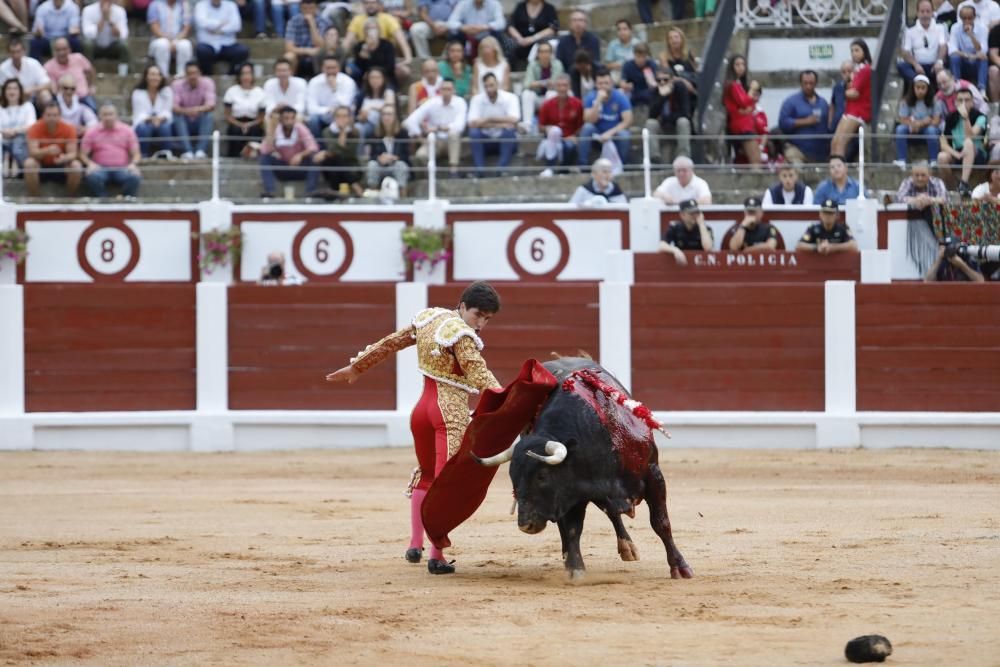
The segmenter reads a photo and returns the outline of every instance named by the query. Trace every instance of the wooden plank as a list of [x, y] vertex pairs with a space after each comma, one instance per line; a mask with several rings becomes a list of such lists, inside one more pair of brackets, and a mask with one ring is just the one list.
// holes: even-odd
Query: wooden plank
[[858, 410], [869, 411], [900, 411], [904, 412], [919, 411], [952, 412], [1000, 412], [1000, 395], [996, 392], [983, 392], [964, 390], [958, 393], [911, 391], [889, 393], [880, 389], [871, 388], [863, 390], [859, 388], [857, 402]]
[[119, 327], [68, 329], [25, 327], [25, 349], [29, 352], [65, 350], [74, 350], [84, 353], [93, 350], [140, 349], [164, 349], [193, 348], [195, 343], [194, 325], [192, 321], [190, 328], [163, 328]]
[[303, 390], [294, 390], [284, 391], [279, 394], [266, 390], [244, 390], [230, 396], [230, 410], [286, 409], [291, 410], [391, 410], [395, 408], [395, 391], [390, 389], [368, 390], [359, 385], [353, 385], [349, 390], [344, 389], [322, 392]]
[[941, 304], [1000, 305], [1000, 284], [996, 283], [971, 284], [967, 283], [893, 283], [889, 284], [857, 284], [856, 289], [856, 299], [859, 305], [866, 304], [913, 304], [932, 305]]
[[824, 287], [819, 285], [771, 284], [748, 285], [738, 284], [718, 285], [704, 284], [687, 284], [682, 285], [634, 285], [631, 291], [631, 301], [633, 310], [659, 305], [672, 307], [687, 306], [712, 305], [719, 307], [729, 306], [743, 308], [758, 305], [775, 305], [824, 304]]
[[876, 326], [895, 325], [900, 323], [936, 326], [957, 326], [973, 325], [997, 327], [1000, 338], [1000, 300], [994, 308], [980, 308], [970, 304], [954, 303], [924, 304], [872, 303], [859, 304], [856, 310], [857, 323], [858, 327], [867, 326]]
[[1000, 374], [1000, 345], [992, 348], [980, 348], [978, 353], [964, 348], [949, 347], [925, 348], [878, 348], [862, 347], [857, 350], [857, 368], [862, 369], [872, 369], [887, 368], [891, 369], [918, 368], [950, 370], [955, 369], [974, 372], [988, 372]]
[[738, 371], [732, 370], [704, 370], [676, 369], [672, 371], [652, 372], [645, 369], [633, 369], [633, 381], [635, 385], [675, 391], [700, 390], [774, 390], [778, 388], [783, 392], [823, 390], [824, 380], [822, 371], [780, 367], [775, 369]]
[[182, 370], [162, 370], [153, 368], [142, 370], [120, 370], [108, 368], [103, 370], [79, 371], [74, 370], [43, 372], [32, 370], [26, 371], [26, 388], [28, 392], [79, 393], [87, 393], [93, 391], [134, 391], [141, 394], [150, 391], [195, 391], [195, 372], [194, 368]]
[[352, 283], [350, 284], [323, 284], [281, 287], [250, 285], [235, 285], [229, 287], [229, 302], [231, 306], [246, 305], [321, 304], [329, 305], [336, 304], [359, 309], [368, 309], [394, 305], [395, 301], [395, 284]]
[[674, 328], [699, 327], [759, 327], [763, 326], [792, 327], [823, 326], [824, 318], [824, 304], [800, 304], [793, 308], [783, 304], [777, 304], [747, 306], [740, 308], [721, 308], [714, 305], [688, 306], [673, 308], [654, 308], [632, 309], [632, 328], [636, 328], [661, 326]]
[[873, 326], [859, 327], [857, 333], [857, 344], [859, 349], [868, 347], [877, 348], [909, 347], [932, 348], [967, 348], [971, 354], [973, 350], [987, 353], [996, 349], [998, 332], [996, 327], [972, 325], [957, 328], [949, 325], [941, 326], [923, 326], [919, 324], [900, 324], [894, 326], [872, 327]]
[[777, 348], [765, 351], [762, 355], [756, 350], [748, 350], [740, 345], [727, 348], [687, 349], [679, 353], [669, 350], [650, 348], [633, 349], [632, 356], [633, 367], [668, 372], [673, 369], [738, 370], [769, 369], [779, 364], [784, 367], [823, 371], [825, 365], [824, 348], [820, 346], [809, 348]]
[[753, 345], [766, 349], [774, 347], [787, 348], [811, 348], [823, 349], [823, 329], [819, 327], [739, 327], [704, 327], [678, 328], [649, 327], [632, 329], [632, 341], [633, 351], [650, 348], [678, 350], [691, 349], [724, 349], [747, 344], [746, 341], [752, 341]]
[[[765, 390], [732, 390], [724, 392], [691, 390], [680, 392], [653, 389], [636, 384], [634, 388], [634, 395], [653, 410], [692, 411], [718, 410], [723, 411], [771, 410], [782, 411], [806, 411], [823, 410], [824, 404], [822, 392], [777, 392]], [[669, 418], [665, 426], [670, 429]], [[734, 435], [738, 433], [738, 429], [734, 429]]]
[[196, 299], [196, 289], [194, 284], [179, 284], [159, 283], [155, 284], [49, 285], [31, 283], [25, 285], [25, 306], [26, 312], [34, 309], [95, 307], [111, 310], [153, 306], [163, 308], [194, 308]]
[[88, 371], [102, 371], [108, 369], [114, 369], [123, 371], [146, 370], [152, 366], [159, 370], [194, 370], [196, 363], [196, 350], [192, 348], [157, 349], [128, 349], [90, 350], [85, 354], [75, 351], [56, 350], [46, 351], [30, 351], [26, 353], [25, 367], [37, 373], [70, 370], [79, 372]]
[[43, 335], [46, 330], [70, 329], [145, 328], [149, 329], [174, 326], [187, 321], [193, 324], [195, 316], [195, 308], [163, 308], [155, 306], [122, 308], [86, 307], [34, 309], [25, 313], [25, 327], [36, 330]]
[[25, 395], [26, 412], [55, 412], [134, 411], [157, 410], [195, 410], [195, 397], [193, 391], [90, 391], [82, 393], [58, 393], [48, 392], [40, 393], [30, 392]]

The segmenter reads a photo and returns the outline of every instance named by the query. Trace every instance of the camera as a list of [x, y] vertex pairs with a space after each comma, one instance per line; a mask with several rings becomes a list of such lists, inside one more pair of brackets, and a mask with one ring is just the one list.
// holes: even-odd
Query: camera
[[940, 245], [944, 247], [944, 258], [949, 259], [957, 255], [965, 260], [968, 256], [968, 246], [955, 237], [947, 236], [940, 240]]
[[947, 236], [941, 239], [940, 244], [945, 247], [944, 258], [950, 258], [957, 255], [964, 260], [972, 259], [979, 263], [1000, 262], [1000, 245], [969, 245], [951, 236]]
[[269, 264], [266, 273], [267, 278], [274, 280], [281, 280], [283, 276], [283, 267], [281, 263], [276, 262]]

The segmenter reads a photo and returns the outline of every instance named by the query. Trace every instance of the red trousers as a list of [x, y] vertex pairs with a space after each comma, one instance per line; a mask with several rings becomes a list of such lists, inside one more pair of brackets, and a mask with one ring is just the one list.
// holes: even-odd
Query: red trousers
[[448, 459], [448, 446], [446, 426], [438, 402], [437, 382], [430, 378], [424, 376], [424, 389], [420, 399], [412, 411], [410, 422], [418, 464], [421, 470], [421, 476], [415, 490], [427, 491]]

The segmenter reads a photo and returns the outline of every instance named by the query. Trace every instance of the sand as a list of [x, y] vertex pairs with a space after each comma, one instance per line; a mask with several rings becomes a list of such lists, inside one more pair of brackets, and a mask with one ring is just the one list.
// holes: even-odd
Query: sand
[[236, 454], [0, 453], [0, 663], [91, 664], [638, 665], [842, 665], [845, 641], [862, 634], [883, 633], [894, 643], [893, 665], [1000, 665], [1000, 453], [933, 450], [760, 452], [664, 449], [675, 541], [697, 573], [695, 580], [671, 581], [662, 547], [649, 527], [645, 505], [626, 523], [643, 559], [632, 564], [619, 561], [610, 524], [594, 507], [590, 510], [582, 545], [588, 573], [582, 585], [566, 583], [555, 525], [535, 536], [520, 533], [510, 515], [510, 478], [501, 471], [481, 511], [453, 534], [458, 574], [436, 577], [402, 559], [408, 535], [408, 509], [402, 493], [414, 456], [405, 449]]

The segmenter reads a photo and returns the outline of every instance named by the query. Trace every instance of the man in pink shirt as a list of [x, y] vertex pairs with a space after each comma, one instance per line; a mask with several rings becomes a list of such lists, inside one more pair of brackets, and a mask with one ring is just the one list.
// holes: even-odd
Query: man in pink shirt
[[81, 53], [72, 53], [68, 39], [61, 37], [54, 40], [52, 45], [53, 57], [45, 63], [44, 68], [49, 77], [53, 91], [58, 93], [57, 83], [61, 77], [67, 74], [72, 75], [76, 83], [76, 91], [79, 101], [96, 111], [97, 107], [96, 102], [91, 92], [94, 76], [94, 69], [90, 61]]
[[85, 184], [94, 197], [105, 198], [107, 183], [120, 184], [126, 198], [134, 199], [141, 181], [141, 176], [137, 165], [141, 157], [137, 135], [130, 126], [119, 121], [117, 111], [113, 104], [107, 103], [100, 107], [100, 123], [89, 128], [82, 139], [80, 155], [86, 169]]
[[294, 108], [285, 106], [279, 112], [279, 122], [273, 129], [269, 129], [260, 150], [261, 175], [263, 186], [262, 198], [274, 197], [276, 178], [281, 181], [298, 180], [306, 180], [306, 195], [310, 196], [315, 192], [319, 175], [319, 169], [311, 165], [310, 157], [319, 150], [318, 144], [306, 126], [297, 121], [297, 113]]
[[[214, 81], [209, 77], [203, 76], [197, 62], [188, 62], [185, 68], [184, 78], [172, 83], [173, 97], [174, 132], [182, 147], [181, 159], [206, 159], [206, 153], [214, 126], [214, 112], [216, 104], [216, 90]], [[195, 144], [191, 145], [194, 138]]]

